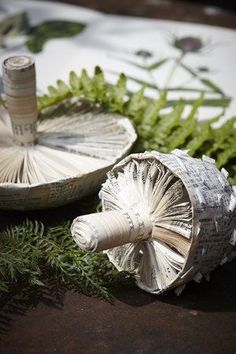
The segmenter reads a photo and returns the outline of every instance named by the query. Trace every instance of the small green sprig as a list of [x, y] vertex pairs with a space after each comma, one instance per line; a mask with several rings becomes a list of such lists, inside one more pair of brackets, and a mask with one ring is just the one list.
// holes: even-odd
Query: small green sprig
[[[3, 294], [10, 291], [13, 286], [20, 282], [27, 288], [42, 287], [46, 287], [54, 279], [57, 283], [67, 287], [72, 288], [88, 295], [96, 294], [98, 296], [105, 299], [110, 299], [110, 295], [107, 287], [112, 284], [117, 275], [117, 270], [113, 267], [104, 254], [88, 254], [80, 250], [71, 237], [69, 222], [53, 227], [45, 228], [41, 222], [27, 220], [22, 223], [22, 224], [8, 228], [2, 234], [0, 238], [0, 247], [1, 251], [0, 264], [0, 289]], [[128, 277], [124, 273], [124, 279]]]

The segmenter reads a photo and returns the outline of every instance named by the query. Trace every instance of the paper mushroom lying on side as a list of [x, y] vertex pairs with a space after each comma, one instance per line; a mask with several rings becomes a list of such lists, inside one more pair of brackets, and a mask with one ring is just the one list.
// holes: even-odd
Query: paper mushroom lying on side
[[101, 107], [78, 98], [72, 98], [63, 100], [58, 103], [47, 108], [38, 114], [37, 110], [35, 68], [33, 59], [27, 56], [14, 56], [5, 60], [3, 64], [3, 80], [7, 110], [1, 107], [0, 116], [0, 209], [36, 209], [61, 205], [76, 200], [97, 189], [101, 184], [106, 172], [120, 159], [128, 153], [136, 139], [136, 134], [132, 125], [128, 119], [117, 114], [105, 112]]
[[112, 171], [107, 174], [107, 180], [100, 191], [100, 195], [104, 212], [77, 217], [72, 224], [72, 235], [74, 239], [81, 248], [90, 252], [105, 250], [110, 260], [118, 269], [134, 273], [139, 287], [151, 293], [160, 293], [171, 288], [177, 288], [181, 291], [185, 283], [193, 279], [200, 282], [202, 275], [207, 275], [218, 265], [224, 263], [231, 252], [236, 240], [236, 197], [234, 188], [227, 182], [227, 171], [218, 171], [213, 159], [206, 157], [202, 160], [190, 157], [187, 153], [177, 150], [170, 154], [165, 154], [154, 152], [130, 155], [114, 167]]

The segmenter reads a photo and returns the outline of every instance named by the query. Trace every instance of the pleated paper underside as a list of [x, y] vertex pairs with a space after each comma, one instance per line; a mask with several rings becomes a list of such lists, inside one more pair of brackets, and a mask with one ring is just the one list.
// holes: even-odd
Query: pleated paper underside
[[103, 112], [101, 108], [95, 106], [77, 99], [69, 99], [46, 109], [40, 114], [37, 126], [37, 133], [36, 144], [33, 146], [19, 146], [15, 144], [13, 139], [8, 116], [6, 111], [1, 110], [0, 132], [0, 183], [35, 184], [47, 183], [62, 179], [89, 173], [113, 164], [130, 148], [136, 137], [135, 133], [127, 118], [123, 118], [118, 115]]

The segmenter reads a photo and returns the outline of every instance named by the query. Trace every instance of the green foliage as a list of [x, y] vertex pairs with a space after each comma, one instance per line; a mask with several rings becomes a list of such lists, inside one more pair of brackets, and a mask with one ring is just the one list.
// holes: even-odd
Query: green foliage
[[[46, 229], [41, 222], [27, 220], [20, 225], [11, 227], [1, 234], [0, 241], [1, 256], [0, 259], [0, 289], [3, 293], [9, 292], [13, 285], [21, 281], [25, 287], [31, 288], [36, 286], [43, 287], [48, 285], [52, 278], [60, 284], [77, 290], [88, 295], [94, 294], [106, 299], [110, 298], [107, 286], [111, 285], [118, 273], [108, 260], [104, 254], [89, 254], [81, 251], [73, 240], [70, 233], [70, 222]], [[123, 279], [126, 280], [127, 275], [123, 273]]]
[[[133, 94], [126, 89], [126, 78], [122, 73], [116, 84], [112, 85], [105, 81], [102, 70], [97, 67], [92, 78], [84, 69], [79, 77], [75, 72], [71, 72], [68, 84], [58, 80], [55, 86], [50, 86], [47, 94], [38, 98], [38, 105], [40, 110], [59, 102], [68, 97], [79, 97], [88, 102], [99, 104], [107, 111], [117, 112], [127, 116], [133, 121], [139, 136], [135, 151], [154, 150], [169, 152], [175, 148], [189, 149], [190, 155], [198, 157], [204, 154], [215, 158], [219, 167], [224, 167], [229, 171], [231, 182], [236, 183], [236, 170], [235, 166], [236, 144], [234, 125], [236, 121], [236, 117], [229, 120], [219, 128], [215, 129], [211, 125], [219, 120], [221, 116], [213, 117], [210, 121], [200, 122], [197, 118], [198, 109], [205, 103], [202, 95], [192, 103], [190, 113], [183, 119], [183, 114], [187, 104], [186, 100], [178, 100], [170, 107], [168, 113], [163, 112], [163, 108], [168, 107], [168, 92], [162, 92], [159, 98], [155, 100], [145, 97], [145, 86]], [[38, 222], [25, 221], [22, 225], [9, 227], [0, 237], [0, 248], [1, 252], [0, 263], [0, 290], [4, 293], [8, 292], [14, 284], [23, 284], [26, 288], [47, 286], [51, 278], [55, 279], [58, 283], [86, 294], [93, 294], [105, 298], [109, 298], [108, 288], [115, 282], [120, 284], [127, 279], [130, 281], [130, 277], [123, 273], [119, 274], [103, 254], [86, 254], [77, 247], [70, 234], [69, 223], [46, 229]], [[91, 211], [96, 212], [96, 203]]]
[[[90, 77], [84, 69], [79, 77], [75, 72], [71, 72], [68, 85], [58, 80], [55, 87], [50, 86], [48, 94], [38, 98], [39, 109], [42, 109], [60, 101], [64, 98], [73, 96], [82, 97], [94, 103], [98, 103], [106, 110], [120, 113], [129, 117], [135, 124], [139, 139], [135, 147], [136, 151], [151, 150], [157, 150], [163, 152], [169, 152], [176, 148], [188, 149], [190, 155], [198, 157], [205, 155], [215, 158], [219, 167], [224, 167], [230, 171], [230, 176], [231, 182], [236, 180], [236, 176], [235, 169], [233, 168], [235, 156], [235, 134], [234, 125], [236, 121], [236, 117], [231, 118], [219, 128], [213, 129], [212, 124], [218, 121], [222, 117], [220, 115], [204, 122], [198, 121], [198, 109], [206, 104], [217, 105], [220, 99], [220, 105], [227, 107], [229, 98], [225, 97], [209, 101], [201, 94], [197, 100], [176, 100], [172, 101], [168, 100], [168, 90], [161, 92], [159, 98], [155, 100], [145, 97], [145, 85], [138, 91], [134, 93], [130, 93], [126, 86], [127, 79], [124, 74], [121, 74], [116, 84], [112, 85], [106, 82], [103, 73], [99, 67], [96, 67], [94, 76]], [[184, 109], [188, 106], [191, 105], [191, 110], [187, 117], [183, 118]], [[170, 111], [168, 114], [163, 113], [163, 108], [169, 107]]]
[[203, 100], [203, 96], [202, 96], [197, 100], [195, 101], [189, 114], [186, 119], [182, 120], [180, 120], [179, 125], [173, 132], [169, 137], [169, 141], [167, 144], [167, 151], [171, 151], [176, 148], [183, 146], [189, 137], [194, 135], [196, 128], [198, 124], [198, 120], [196, 114], [196, 113], [198, 109], [201, 105]]
[[28, 31], [29, 37], [27, 41], [26, 40], [26, 45], [32, 53], [38, 53], [42, 50], [44, 45], [48, 40], [58, 38], [65, 38], [73, 36], [80, 33], [85, 27], [85, 25], [81, 23], [68, 21], [58, 20], [52, 20], [50, 21], [46, 21], [39, 24], [35, 26], [30, 28], [29, 33]]

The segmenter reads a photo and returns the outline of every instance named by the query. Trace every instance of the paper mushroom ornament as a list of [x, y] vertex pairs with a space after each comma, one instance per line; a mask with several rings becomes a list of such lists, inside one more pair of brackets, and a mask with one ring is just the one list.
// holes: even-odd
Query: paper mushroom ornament
[[106, 172], [120, 159], [128, 153], [136, 139], [136, 134], [130, 121], [121, 115], [105, 112], [102, 107], [79, 98], [71, 98], [62, 100], [58, 103], [49, 107], [38, 113], [37, 109], [35, 67], [33, 59], [27, 56], [14, 56], [5, 60], [3, 64], [3, 81], [5, 94], [6, 108], [1, 107], [0, 116], [0, 209], [37, 209], [62, 205], [78, 199], [92, 192], [100, 186]]
[[112, 171], [107, 174], [107, 181], [103, 184], [100, 194], [103, 209], [101, 213], [87, 215], [76, 218], [72, 225], [72, 236], [79, 246], [86, 251], [92, 252], [105, 250], [110, 260], [118, 270], [131, 272], [135, 274], [137, 285], [148, 292], [158, 294], [172, 288], [177, 288], [179, 292], [187, 281], [193, 280], [200, 281], [202, 277], [208, 275], [216, 266], [225, 262], [229, 256], [236, 241], [236, 197], [234, 189], [227, 181], [227, 171], [218, 171], [213, 159], [206, 157], [202, 160], [190, 157], [187, 153], [176, 149], [172, 154], [165, 154], [154, 152], [130, 155], [114, 167]]

